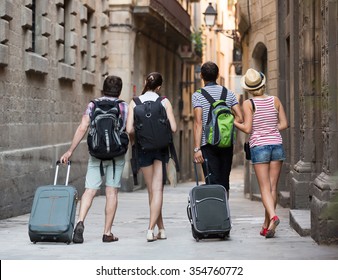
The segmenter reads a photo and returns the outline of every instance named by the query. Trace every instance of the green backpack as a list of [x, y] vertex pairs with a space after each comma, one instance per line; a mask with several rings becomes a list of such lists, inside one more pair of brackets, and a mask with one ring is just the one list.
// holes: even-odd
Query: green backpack
[[216, 101], [207, 91], [202, 88], [201, 91], [202, 95], [207, 99], [210, 104], [210, 108], [207, 123], [204, 130], [206, 138], [207, 143], [221, 148], [224, 148], [232, 146], [235, 140], [235, 135], [234, 116], [230, 108], [226, 105], [227, 90], [224, 86], [223, 88], [220, 99]]

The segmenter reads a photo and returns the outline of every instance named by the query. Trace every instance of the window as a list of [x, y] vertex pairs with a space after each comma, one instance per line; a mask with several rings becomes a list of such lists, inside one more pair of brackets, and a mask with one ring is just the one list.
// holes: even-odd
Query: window
[[24, 61], [25, 65], [25, 71], [39, 72], [44, 74], [48, 73], [48, 60], [45, 58], [48, 57], [49, 46], [49, 37], [51, 34], [51, 23], [48, 17], [48, 2], [41, 0], [27, 0], [22, 12], [22, 27], [24, 31], [24, 47], [26, 52], [25, 55], [26, 57]]

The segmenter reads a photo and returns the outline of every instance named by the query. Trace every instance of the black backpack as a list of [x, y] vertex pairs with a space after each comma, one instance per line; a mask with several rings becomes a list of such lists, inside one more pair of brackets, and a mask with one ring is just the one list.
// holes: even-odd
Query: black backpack
[[127, 133], [123, 129], [123, 121], [121, 117], [119, 104], [123, 100], [117, 100], [103, 99], [101, 100], [93, 100], [94, 105], [90, 121], [90, 126], [88, 134], [87, 141], [89, 152], [92, 156], [98, 159], [101, 159], [101, 173], [103, 176], [102, 160], [114, 160], [115, 157], [120, 156], [126, 153], [128, 148], [129, 140]]
[[146, 101], [142, 103], [138, 97], [133, 98], [136, 105], [134, 108], [134, 123], [136, 139], [136, 142], [141, 150], [147, 151], [161, 149], [168, 147], [173, 141], [171, 127], [164, 107], [161, 103], [163, 97], [158, 97], [156, 101]]

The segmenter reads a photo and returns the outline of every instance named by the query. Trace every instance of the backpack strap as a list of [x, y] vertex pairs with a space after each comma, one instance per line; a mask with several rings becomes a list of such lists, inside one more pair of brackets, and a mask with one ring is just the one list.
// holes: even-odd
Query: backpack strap
[[[139, 169], [138, 162], [138, 145], [137, 136], [135, 132], [134, 137], [134, 145], [132, 145], [132, 155], [130, 160], [133, 176], [134, 185], [138, 185], [138, 181], [137, 174]], [[143, 104], [140, 99], [139, 97], [133, 97], [132, 101], [133, 100], [136, 106], [138, 105], [142, 105]]]
[[217, 101], [203, 88], [201, 88], [201, 93], [207, 100], [210, 104], [211, 105], [215, 102]]
[[[203, 88], [201, 88], [201, 92], [203, 96], [207, 99], [211, 106], [215, 101], [216, 103], [216, 100]], [[226, 101], [228, 91], [226, 87], [222, 87], [222, 91], [221, 93], [220, 100], [222, 100]]]
[[177, 173], [178, 172], [180, 171], [178, 159], [175, 147], [173, 142], [172, 142], [169, 147], [170, 155], [170, 157], [174, 160], [176, 169]]
[[220, 99], [224, 100], [225, 102], [227, 97], [228, 91], [226, 87], [225, 87], [223, 87]]
[[114, 100], [108, 99], [99, 100], [97, 99], [89, 101], [94, 104], [93, 110], [94, 109], [98, 106], [97, 104], [102, 101], [104, 101], [113, 102], [111, 103], [115, 105], [114, 106], [118, 109], [118, 113], [120, 114], [120, 108], [119, 104], [125, 101], [120, 99], [118, 99], [118, 98]]
[[139, 97], [133, 97], [133, 101], [134, 101], [136, 105], [141, 105], [142, 103]]
[[[133, 97], [133, 101], [134, 101], [136, 105], [140, 105], [143, 104], [140, 99], [139, 97]], [[166, 98], [165, 96], [159, 96], [156, 100], [155, 102], [160, 102]]]
[[138, 165], [138, 161], [137, 150], [136, 146], [138, 146], [134, 144], [133, 146], [132, 144], [132, 156], [130, 160], [131, 167], [133, 176], [134, 185], [138, 185], [138, 178], [137, 176], [139, 168]]
[[251, 101], [253, 112], [255, 112], [255, 105], [252, 98], [248, 99]]

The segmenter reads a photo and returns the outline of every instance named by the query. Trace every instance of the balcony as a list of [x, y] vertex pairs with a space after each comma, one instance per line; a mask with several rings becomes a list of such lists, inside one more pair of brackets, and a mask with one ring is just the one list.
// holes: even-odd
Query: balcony
[[191, 21], [189, 15], [177, 1], [159, 0], [137, 0], [133, 10], [135, 21], [135, 25], [138, 30], [152, 37], [156, 36], [159, 40], [158, 34], [165, 36], [167, 41], [182, 45], [190, 44], [190, 29]]

